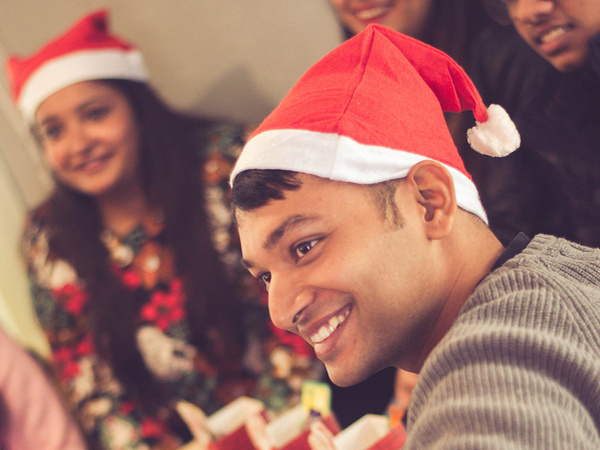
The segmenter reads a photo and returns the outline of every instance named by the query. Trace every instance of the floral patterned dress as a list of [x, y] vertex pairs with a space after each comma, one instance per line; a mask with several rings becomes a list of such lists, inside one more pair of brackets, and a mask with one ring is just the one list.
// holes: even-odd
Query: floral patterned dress
[[[200, 131], [205, 155], [204, 173], [206, 205], [211, 224], [213, 243], [232, 280], [239, 284], [246, 313], [248, 347], [244, 359], [246, 371], [252, 375], [250, 384], [245, 376], [239, 384], [229, 382], [225, 388], [215, 370], [191, 343], [182, 282], [175, 271], [173, 254], [163, 241], [162, 217], [158, 216], [147, 219], [121, 240], [107, 229], [100, 237], [111, 254], [113, 268], [127, 288], [144, 298], [144, 303], [140, 310], [136, 334], [138, 348], [149, 371], [166, 386], [172, 397], [197, 404], [207, 412], [213, 411], [229, 399], [242, 395], [252, 395], [263, 400], [273, 410], [283, 409], [297, 401], [300, 386], [306, 378], [320, 378], [323, 369], [304, 342], [290, 335], [276, 331], [268, 325], [264, 295], [240, 263], [239, 245], [228, 207], [228, 176], [247, 134], [246, 130], [229, 125], [220, 124]], [[47, 231], [44, 225], [44, 206], [30, 216], [24, 234], [24, 244], [36, 313], [51, 346], [51, 364], [72, 408], [92, 442], [98, 442], [105, 448], [148, 448], [168, 435], [178, 435], [160, 413], [148, 414], [134, 398], [130, 397], [116, 377], [109, 363], [98, 354], [93, 341], [87, 315], [87, 291], [68, 261], [57, 258], [49, 248]]]

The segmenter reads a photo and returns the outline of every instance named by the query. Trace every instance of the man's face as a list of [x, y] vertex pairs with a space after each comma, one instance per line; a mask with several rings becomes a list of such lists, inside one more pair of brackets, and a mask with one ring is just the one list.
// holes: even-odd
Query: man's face
[[354, 384], [386, 366], [410, 363], [418, 353], [441, 306], [440, 278], [431, 242], [426, 238], [419, 219], [419, 209], [402, 181], [395, 195], [405, 222], [401, 228], [384, 217], [384, 213], [364, 186], [326, 180], [308, 175], [298, 175], [302, 185], [298, 190], [286, 192], [284, 200], [276, 200], [252, 211], [236, 212], [244, 262], [254, 276], [264, 281], [269, 294], [269, 307], [271, 318], [276, 326], [299, 334], [313, 346], [317, 355], [324, 363], [333, 382], [342, 386]]
[[569, 72], [582, 67], [588, 64], [589, 56], [587, 45], [591, 38], [600, 32], [600, 6], [597, 0], [502, 0], [506, 5], [512, 21], [516, 29], [527, 43], [558, 70], [562, 72]]

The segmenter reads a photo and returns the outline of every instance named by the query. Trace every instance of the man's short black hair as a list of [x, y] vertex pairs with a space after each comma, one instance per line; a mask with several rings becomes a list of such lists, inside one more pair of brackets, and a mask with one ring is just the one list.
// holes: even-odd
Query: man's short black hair
[[254, 169], [241, 172], [235, 178], [232, 187], [231, 200], [231, 204], [234, 209], [238, 209], [242, 211], [250, 211], [261, 207], [273, 200], [279, 200], [283, 199], [285, 195], [285, 191], [291, 191], [299, 189], [302, 183], [296, 178], [297, 172], [282, 170], [270, 170]]
[[[231, 205], [233, 210], [250, 211], [264, 206], [272, 200], [282, 200], [285, 196], [285, 192], [299, 189], [303, 183], [296, 177], [299, 172], [283, 170], [252, 169], [239, 173], [234, 179], [231, 196]], [[394, 201], [394, 194], [399, 180], [390, 180], [370, 185], [362, 185], [372, 196], [375, 202], [381, 210], [384, 217], [390, 218], [395, 225], [401, 227], [404, 221]]]

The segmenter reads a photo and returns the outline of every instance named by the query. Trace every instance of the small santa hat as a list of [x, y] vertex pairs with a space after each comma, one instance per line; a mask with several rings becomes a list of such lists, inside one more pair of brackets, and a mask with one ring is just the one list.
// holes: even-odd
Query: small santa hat
[[107, 31], [108, 10], [99, 10], [84, 17], [64, 33], [47, 44], [32, 56], [21, 58], [14, 55], [7, 60], [7, 73], [15, 103], [29, 123], [33, 122], [34, 114], [41, 102], [57, 91], [72, 84], [83, 81], [105, 79], [125, 79], [146, 82], [148, 78], [148, 74], [139, 51], [131, 44]]
[[520, 146], [519, 134], [505, 111], [496, 104], [487, 109], [472, 82], [460, 66], [444, 53], [421, 42], [379, 25], [370, 25], [367, 29], [337, 47], [306, 72], [277, 107], [252, 134], [236, 164], [230, 178], [232, 185], [237, 174], [249, 169], [276, 169], [300, 172], [334, 180], [362, 184], [371, 184], [405, 177], [412, 166], [423, 160], [435, 160], [444, 165], [453, 177], [458, 205], [488, 222], [477, 191], [460, 157], [445, 122], [443, 111], [458, 112], [467, 109], [472, 110], [478, 124], [468, 132], [468, 139], [473, 149], [491, 156], [505, 156]]

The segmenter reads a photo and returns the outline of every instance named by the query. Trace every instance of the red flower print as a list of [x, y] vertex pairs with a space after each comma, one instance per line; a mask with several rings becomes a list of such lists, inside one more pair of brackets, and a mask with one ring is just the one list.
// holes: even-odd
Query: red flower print
[[142, 280], [140, 274], [133, 270], [125, 270], [121, 272], [121, 279], [126, 287], [132, 290], [134, 290], [140, 287], [142, 283]]
[[80, 315], [87, 301], [87, 293], [74, 284], [67, 284], [59, 289], [54, 289], [53, 294], [61, 304], [62, 303], [66, 310], [76, 316]]
[[132, 401], [124, 401], [119, 405], [119, 409], [120, 413], [124, 415], [128, 415], [133, 411], [135, 407], [135, 403]]
[[73, 378], [79, 374], [80, 372], [78, 365], [74, 362], [72, 361], [68, 361], [63, 367], [63, 369], [61, 373], [62, 374], [62, 378], [65, 379], [69, 380]]
[[53, 352], [53, 358], [57, 367], [58, 367], [61, 378], [65, 380], [69, 380], [80, 374], [79, 363], [81, 358], [95, 352], [95, 348], [90, 334], [88, 334], [80, 341], [73, 345], [60, 347]]
[[152, 418], [146, 417], [141, 421], [141, 431], [143, 438], [155, 437], [159, 438], [164, 435], [165, 431], [165, 426], [160, 422]]
[[89, 334], [77, 345], [76, 352], [78, 356], [85, 356], [90, 354], [94, 352], [95, 351], [93, 342], [91, 336]]
[[185, 319], [185, 310], [183, 306], [185, 299], [181, 280], [176, 279], [172, 281], [169, 291], [157, 291], [153, 293], [150, 298], [150, 302], [142, 307], [140, 315], [144, 321], [155, 324], [160, 329], [165, 332], [170, 329], [173, 323]]

